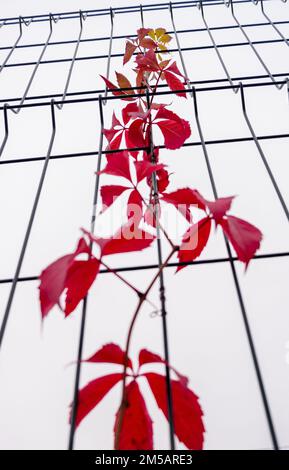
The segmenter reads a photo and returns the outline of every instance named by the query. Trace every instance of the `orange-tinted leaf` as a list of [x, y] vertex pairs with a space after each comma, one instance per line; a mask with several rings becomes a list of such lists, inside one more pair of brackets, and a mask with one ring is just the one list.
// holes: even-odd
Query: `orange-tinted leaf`
[[[130, 88], [132, 87], [131, 83], [126, 76], [118, 72], [114, 72], [116, 73], [117, 82], [120, 88]], [[130, 90], [126, 91], [126, 94], [134, 94], [134, 92], [133, 90]]]
[[137, 47], [136, 45], [129, 41], [126, 42], [125, 52], [123, 60], [123, 65], [125, 65], [131, 58], [135, 51]]
[[130, 91], [125, 92], [121, 91], [118, 90], [118, 87], [111, 82], [105, 77], [101, 75], [100, 75], [101, 77], [104, 81], [108, 89], [111, 90], [113, 95], [116, 96], [121, 96], [123, 100], [132, 101], [135, 99], [131, 97], [126, 97], [127, 94], [133, 94], [133, 91], [129, 92]]

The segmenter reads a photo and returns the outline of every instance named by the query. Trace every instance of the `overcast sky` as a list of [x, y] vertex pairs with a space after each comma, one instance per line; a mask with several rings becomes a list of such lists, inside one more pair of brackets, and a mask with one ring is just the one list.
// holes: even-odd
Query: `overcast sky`
[[[171, 363], [190, 378], [190, 385], [199, 397], [204, 411], [206, 428], [205, 449], [265, 449], [271, 446], [270, 438], [230, 268], [228, 262], [188, 267], [175, 276], [173, 268], [166, 271]], [[72, 398], [74, 366], [67, 366], [76, 356], [81, 307], [67, 319], [55, 308], [41, 329], [37, 282], [26, 282], [18, 285], [0, 357], [0, 448], [5, 449], [66, 449], [68, 433], [68, 406]], [[289, 445], [289, 323], [288, 258], [254, 260], [245, 274], [243, 265], [236, 263], [240, 283], [280, 443], [284, 447]], [[93, 157], [51, 160], [21, 274], [33, 277], [56, 258], [73, 250], [82, 225], [89, 228], [96, 161]], [[289, 229], [287, 221], [254, 142], [208, 145], [219, 196], [238, 195], [231, 212], [250, 221], [262, 230], [264, 238], [260, 254], [288, 252]], [[43, 162], [0, 165], [1, 236], [0, 251], [0, 278], [4, 279], [13, 277]], [[136, 298], [110, 275], [106, 274], [98, 277], [89, 298], [84, 356], [90, 355], [103, 344], [112, 341], [123, 346]], [[52, 155], [92, 151], [98, 149], [99, 125], [97, 102], [65, 106], [56, 112], [57, 132]], [[206, 140], [228, 139], [250, 135], [242, 114], [239, 94], [224, 91], [198, 93], [200, 115]], [[6, 160], [45, 155], [51, 133], [49, 108], [29, 108], [16, 115], [9, 113], [9, 136], [2, 159]], [[280, 91], [270, 86], [245, 89], [248, 112], [257, 135], [289, 134], [288, 99], [285, 87]], [[116, 387], [79, 427], [76, 440], [76, 449], [111, 449], [113, 421], [120, 397], [120, 389]], [[175, 173], [171, 189], [188, 186], [199, 189], [208, 198], [213, 197], [201, 147], [194, 146], [174, 152], [161, 152], [161, 158]], [[25, 15], [131, 4], [136, 1], [25, 0], [1, 1], [0, 17]], [[188, 75], [195, 81], [226, 77], [214, 49], [184, 52]], [[143, 346], [163, 355], [160, 318], [151, 318], [151, 308], [146, 304], [138, 321], [132, 348], [134, 358]], [[263, 140], [261, 144], [285, 199], [289, 203], [288, 170], [288, 138]], [[28, 95], [63, 93], [70, 62], [54, 64], [40, 65]], [[246, 46], [220, 49], [232, 77], [265, 74], [264, 69], [250, 48]], [[94, 90], [104, 87], [98, 75], [106, 70], [106, 59], [76, 61], [69, 91]], [[32, 66], [5, 68], [0, 77], [1, 99], [21, 97], [32, 72]], [[272, 73], [288, 73], [289, 47], [281, 42], [256, 46]], [[167, 426], [146, 386], [142, 384], [154, 422], [156, 448], [168, 448]], [[177, 29], [203, 28], [203, 21], [196, 7], [174, 12]], [[88, 18], [84, 25], [83, 38], [109, 36], [110, 17]], [[156, 263], [157, 253], [155, 247], [145, 252], [111, 259], [112, 266]], [[75, 39], [79, 33], [79, 20], [59, 21], [54, 28], [52, 40]], [[133, 34], [140, 25], [140, 14], [116, 15], [115, 34]], [[206, 17], [210, 26], [236, 24], [225, 6], [206, 8]], [[173, 107], [192, 124], [192, 141], [199, 141], [191, 99], [186, 101], [174, 97]], [[24, 28], [22, 43], [44, 42], [49, 32], [47, 23], [40, 23]], [[259, 6], [250, 5], [235, 6], [236, 14], [242, 23], [264, 22]], [[222, 235], [218, 232], [211, 240], [202, 259], [227, 257]], [[81, 43], [77, 56], [104, 55], [108, 50], [108, 41]], [[180, 33], [181, 46], [211, 45], [207, 32]], [[41, 47], [16, 49], [8, 63], [35, 61], [41, 52]], [[145, 13], [145, 24], [150, 27], [171, 27], [168, 11]], [[289, 6], [279, 1], [266, 2], [267, 11], [275, 21], [289, 19]], [[244, 37], [239, 29], [212, 32], [218, 44], [244, 42]], [[63, 46], [49, 46], [43, 59], [72, 58], [75, 43]], [[271, 26], [246, 29], [252, 40], [279, 39]], [[113, 369], [104, 366], [84, 365], [80, 384]], [[147, 285], [154, 270], [126, 273], [126, 277], [140, 287]], [[18, 34], [17, 27], [8, 26], [0, 30], [1, 47], [13, 44]], [[9, 291], [9, 284], [0, 284], [0, 306], [3, 313]], [[121, 60], [113, 57], [110, 70], [122, 70]], [[115, 40], [112, 52], [123, 51], [124, 41]], [[110, 122], [112, 104], [107, 104], [105, 111], [106, 127]], [[279, 26], [284, 35], [289, 36], [289, 24]], [[156, 288], [150, 299], [158, 304], [158, 292]], [[3, 122], [0, 114], [0, 143], [4, 133]], [[7, 50], [0, 52], [0, 63], [6, 58]], [[113, 179], [103, 178], [104, 184]], [[143, 5], [153, 1], [142, 0]]]

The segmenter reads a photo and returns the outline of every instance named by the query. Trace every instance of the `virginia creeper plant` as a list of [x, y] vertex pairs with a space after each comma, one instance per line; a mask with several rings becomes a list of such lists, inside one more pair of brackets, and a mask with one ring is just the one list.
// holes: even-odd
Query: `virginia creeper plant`
[[[104, 238], [83, 229], [76, 250], [51, 263], [40, 275], [40, 301], [42, 318], [46, 317], [57, 304], [67, 318], [86, 295], [97, 276], [101, 266], [113, 273], [126, 288], [133, 290], [138, 300], [129, 326], [125, 349], [113, 343], [106, 344], [83, 362], [98, 363], [109, 363], [122, 366], [122, 371], [99, 377], [89, 383], [79, 391], [76, 421], [77, 426], [117, 383], [122, 382], [122, 395], [115, 422], [114, 431], [115, 449], [128, 450], [153, 449], [153, 427], [139, 383], [140, 376], [146, 379], [159, 409], [168, 419], [165, 377], [155, 372], [142, 371], [144, 366], [165, 362], [161, 357], [145, 349], [140, 350], [137, 364], [133, 364], [129, 356], [131, 339], [136, 321], [144, 303], [149, 301], [149, 296], [162, 271], [173, 257], [177, 256], [179, 263], [176, 273], [192, 262], [203, 252], [212, 231], [212, 225], [222, 230], [234, 249], [238, 258], [246, 267], [260, 245], [262, 234], [258, 229], [246, 221], [230, 214], [233, 197], [220, 198], [210, 202], [194, 188], [186, 187], [172, 191], [168, 190], [171, 176], [168, 167], [160, 158], [160, 149], [153, 144], [153, 129], [158, 128], [163, 137], [163, 148], [170, 150], [178, 150], [191, 135], [190, 124], [171, 110], [171, 106], [156, 101], [159, 84], [166, 84], [179, 98], [186, 99], [188, 93], [185, 87], [186, 79], [166, 50], [171, 38], [163, 28], [153, 29], [140, 28], [135, 39], [127, 40], [123, 61], [124, 66], [136, 58], [131, 70], [137, 75], [134, 88], [126, 75], [116, 72], [117, 85], [102, 77], [108, 89], [124, 103], [120, 113], [113, 112], [111, 128], [103, 130], [109, 149], [115, 151], [106, 155], [106, 164], [100, 173], [115, 176], [115, 184], [101, 186], [102, 208], [99, 215], [112, 208], [115, 200], [126, 195], [127, 205], [126, 221], [112, 237]], [[171, 381], [175, 435], [188, 449], [197, 450], [203, 448], [204, 435], [203, 414], [197, 397], [188, 386], [188, 379], [168, 364], [174, 377]], [[155, 275], [149, 280], [145, 290], [140, 291], [110, 266], [110, 257], [115, 254], [144, 250], [153, 244], [159, 232], [166, 239], [171, 250]], [[179, 243], [175, 243], [161, 222], [161, 212], [166, 205], [172, 205], [186, 221], [188, 227]], [[194, 212], [199, 214], [196, 222], [193, 216]], [[120, 151], [124, 147], [129, 150]]]

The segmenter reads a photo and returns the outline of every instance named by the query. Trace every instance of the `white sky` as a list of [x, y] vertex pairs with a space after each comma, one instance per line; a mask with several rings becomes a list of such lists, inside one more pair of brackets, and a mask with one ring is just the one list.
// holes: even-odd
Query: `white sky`
[[[205, 449], [264, 449], [271, 445], [232, 278], [228, 262], [187, 268], [177, 275], [170, 268], [166, 272], [171, 357], [173, 365], [190, 377], [191, 388], [199, 395], [205, 415], [206, 432]], [[55, 308], [41, 330], [36, 282], [18, 284], [0, 359], [0, 449], [66, 449], [68, 432], [68, 405], [71, 401], [74, 367], [65, 367], [75, 358], [81, 309], [77, 309], [66, 321]], [[253, 261], [246, 275], [242, 265], [236, 265], [281, 447], [289, 445], [289, 375], [288, 258]], [[51, 161], [21, 275], [37, 275], [50, 262], [73, 249], [81, 226], [89, 227], [96, 156]], [[207, 146], [220, 196], [238, 194], [232, 213], [256, 224], [265, 235], [260, 253], [288, 252], [288, 225], [254, 144], [254, 142]], [[43, 162], [2, 166], [0, 170], [1, 229], [0, 258], [0, 278], [8, 278], [13, 276]], [[128, 325], [136, 300], [110, 274], [98, 277], [90, 295], [85, 342], [85, 357], [105, 343], [112, 341], [123, 345]], [[99, 127], [96, 103], [78, 105], [68, 105], [56, 113], [57, 131], [53, 154], [97, 150]], [[200, 112], [205, 138], [209, 140], [249, 135], [240, 107], [240, 96], [229, 91], [205, 92], [198, 94]], [[49, 112], [47, 108], [24, 109], [17, 117], [9, 113], [10, 134], [2, 160], [45, 155], [50, 137]], [[281, 92], [271, 86], [246, 89], [248, 111], [257, 135], [289, 133], [288, 102], [285, 87]], [[76, 435], [76, 449], [111, 449], [114, 414], [119, 403], [120, 389], [116, 388], [81, 425]], [[162, 159], [175, 171], [173, 188], [187, 186], [196, 187], [208, 197], [212, 195], [201, 147], [191, 147], [175, 152], [163, 152]], [[102, 1], [0, 1], [1, 17], [120, 5], [136, 2]], [[288, 177], [288, 138], [260, 142], [285, 198], [289, 202]], [[138, 322], [133, 343], [133, 357], [142, 346], [162, 354], [161, 320], [150, 318], [150, 307], [145, 306]], [[225, 77], [214, 50], [184, 52], [189, 76], [194, 80]], [[40, 65], [29, 94], [62, 93], [69, 63]], [[222, 55], [232, 76], [263, 74], [262, 67], [249, 47], [221, 48]], [[98, 75], [105, 72], [106, 62], [102, 60], [76, 62], [69, 91], [102, 88]], [[5, 67], [0, 77], [1, 98], [21, 97], [33, 68]], [[259, 45], [258, 50], [273, 73], [288, 72], [289, 49], [285, 44]], [[155, 423], [155, 448], [167, 448], [167, 427], [153, 400], [148, 398], [149, 407]], [[203, 27], [200, 13], [194, 8], [175, 11], [177, 29]], [[113, 266], [155, 263], [157, 258], [155, 248], [146, 252], [112, 259]], [[85, 23], [84, 38], [108, 35], [109, 17], [88, 18]], [[133, 34], [140, 24], [139, 14], [116, 15], [115, 34]], [[52, 40], [77, 38], [79, 30], [78, 21], [61, 21], [55, 26]], [[207, 20], [210, 25], [233, 24], [229, 11], [221, 6], [206, 9]], [[264, 22], [258, 5], [235, 6], [241, 22]], [[42, 23], [24, 29], [23, 43], [44, 42], [49, 32]], [[184, 102], [175, 97], [174, 108], [191, 122], [193, 142], [198, 139], [191, 100]], [[218, 232], [211, 240], [203, 258], [218, 258], [227, 256], [222, 238]], [[107, 40], [80, 44], [78, 56], [106, 54], [108, 47]], [[179, 35], [182, 47], [211, 44], [207, 32]], [[274, 20], [289, 19], [289, 5], [272, 0], [266, 10]], [[159, 14], [146, 12], [145, 23], [151, 27], [163, 26], [171, 29], [169, 14], [164, 11]], [[42, 48], [16, 49], [10, 62], [36, 60]], [[270, 26], [248, 29], [251, 39], [278, 39], [277, 35]], [[49, 47], [44, 58], [72, 57], [74, 45]], [[239, 30], [212, 33], [218, 43], [245, 41]], [[83, 369], [81, 384], [109, 370], [105, 366], [85, 365]], [[141, 287], [149, 281], [152, 271], [126, 273], [127, 278]], [[12, 44], [19, 32], [12, 27], [0, 29], [1, 46]], [[10, 285], [0, 285], [1, 312], [4, 310]], [[110, 70], [122, 70], [120, 58], [113, 58]], [[113, 53], [123, 50], [123, 41], [114, 41]], [[112, 108], [109, 103], [105, 112], [107, 126]], [[289, 25], [281, 25], [280, 30], [289, 37]], [[3, 124], [0, 116], [0, 143], [4, 133]], [[158, 303], [157, 288], [151, 298]], [[8, 52], [0, 51], [0, 63]]]

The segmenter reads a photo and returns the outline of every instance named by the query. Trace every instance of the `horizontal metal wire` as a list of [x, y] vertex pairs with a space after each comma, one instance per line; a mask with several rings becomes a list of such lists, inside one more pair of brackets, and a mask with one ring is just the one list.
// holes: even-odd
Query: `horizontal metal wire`
[[[284, 85], [288, 84], [288, 79], [278, 81], [246, 83], [242, 84], [243, 88], [247, 88], [269, 86]], [[240, 85], [230, 85], [214, 86], [198, 88], [195, 88], [196, 93], [203, 92], [218, 91], [234, 89], [240, 87]], [[187, 93], [185, 94], [191, 94], [193, 90], [190, 88], [183, 90], [174, 90], [150, 92], [149, 91], [148, 96], [162, 96]], [[79, 98], [67, 100], [55, 100], [56, 105], [77, 103], [94, 102], [98, 101], [99, 97], [89, 97], [87, 98]], [[17, 106], [17, 108], [28, 108], [35, 107], [50, 106], [51, 100], [45, 102], [27, 103]], [[117, 91], [128, 91], [139, 90], [143, 87], [131, 87], [129, 88], [120, 88], [114, 89]], [[132, 94], [126, 94], [125, 98], [135, 98], [144, 97], [143, 93], [136, 93]], [[119, 96], [111, 95], [106, 97], [106, 100], [123, 100], [123, 97]], [[15, 106], [11, 106], [7, 103], [6, 109], [13, 109]], [[108, 93], [113, 93], [113, 91], [109, 89]], [[0, 109], [1, 110], [5, 110], [3, 105]], [[100, 92], [103, 93], [105, 89], [101, 89]], [[83, 92], [87, 94], [87, 91]]]
[[[237, 29], [240, 27], [237, 25], [222, 25], [220, 26], [210, 26], [210, 31], [224, 30]], [[110, 36], [103, 36], [105, 37], [85, 38], [80, 40], [80, 43], [106, 41], [110, 40]], [[259, 27], [272, 27], [268, 22], [260, 22], [258, 23], [251, 23], [241, 24], [242, 28]], [[182, 29], [175, 31], [179, 34], [192, 33], [206, 32], [206, 28], [195, 28], [193, 29]], [[71, 40], [55, 41], [51, 41], [48, 46], [72, 44], [77, 43], [77, 39], [73, 39]], [[39, 47], [44, 46], [45, 43], [39, 43], [19, 44], [14, 48], [17, 49], [27, 48], [34, 47]], [[127, 39], [129, 35], [116, 35], [111, 38], [115, 40], [121, 39], [119, 40]], [[274, 21], [275, 25], [280, 25], [289, 24], [289, 20], [284, 20], [280, 21]], [[0, 50], [10, 50], [12, 46], [0, 46]], [[134, 34], [130, 34], [129, 37], [132, 38], [138, 37]], [[170, 34], [174, 33], [174, 31], [168, 30], [167, 33]]]
[[[246, 46], [251, 47], [252, 44], [255, 45], [283, 43], [285, 41], [282, 39], [270, 39], [264, 40], [251, 41], [250, 45], [248, 42], [229, 43], [219, 44], [216, 45], [217, 48], [225, 48]], [[31, 61], [27, 62], [9, 63], [5, 64], [3, 68], [20, 67], [37, 65], [37, 61]], [[75, 58], [75, 61], [87, 61], [92, 60], [107, 59], [106, 53], [101, 55], [84, 56]], [[200, 46], [182, 47], [182, 51], [185, 52], [200, 50], [214, 49], [214, 45], [204, 45]], [[40, 61], [39, 65], [59, 63], [71, 62], [71, 58], [70, 57], [64, 58], [45, 60]], [[123, 53], [112, 53], [111, 56], [113, 58], [118, 58], [123, 57]], [[172, 53], [174, 52], [178, 52], [178, 48], [168, 48], [168, 52]], [[289, 41], [289, 38], [285, 39]]]
[[[92, 90], [87, 90], [72, 92], [68, 92], [65, 96], [73, 96], [98, 95], [104, 92], [104, 89], [90, 89]], [[222, 78], [215, 78], [203, 80], [196, 80], [188, 82], [192, 85], [202, 85], [216, 83], [221, 83], [229, 81], [226, 77]], [[261, 80], [269, 78], [267, 74], [258, 74], [260, 75], [242, 76], [232, 77], [232, 81], [243, 82], [249, 80]], [[56, 94], [27, 96], [25, 101], [34, 100], [58, 98], [62, 98], [62, 93], [54, 93]], [[13, 97], [7, 98], [0, 99], [0, 103], [3, 103], [16, 101], [20, 101], [22, 97]], [[283, 72], [281, 73], [274, 73], [273, 76], [277, 78], [285, 77], [289, 77], [289, 72]], [[140, 90], [141, 88], [134, 87], [129, 89], [125, 88], [119, 88], [118, 90], [122, 91], [127, 90]], [[168, 84], [159, 84], [158, 87], [162, 89], [163, 88], [168, 88]], [[261, 82], [261, 84], [265, 85], [272, 85], [272, 82]], [[258, 81], [251, 86], [260, 86]], [[249, 85], [243, 83], [244, 88]], [[208, 91], [208, 88], [204, 88], [205, 91]], [[280, 84], [285, 82], [279, 81]]]
[[[231, 261], [231, 259], [227, 257], [221, 258], [213, 258], [209, 259], [197, 260], [190, 262], [171, 262], [166, 265], [165, 268], [169, 268], [183, 266], [204, 265], [209, 264], [213, 264], [226, 263]], [[112, 268], [115, 272], [125, 272], [147, 270], [156, 269], [160, 266], [157, 264], [150, 264], [148, 265], [142, 265], [126, 266], [122, 267]], [[262, 260], [263, 259], [280, 258], [289, 256], [289, 252], [275, 252], [277, 253], [272, 253], [256, 255], [252, 258], [252, 261]], [[39, 280], [39, 276], [26, 276], [24, 277], [19, 277], [18, 282], [24, 282], [35, 281]], [[0, 284], [8, 284], [12, 282], [14, 278], [5, 278], [0, 280]], [[102, 269], [98, 272], [101, 274], [110, 273], [111, 275], [111, 270], [106, 269]], [[233, 261], [238, 261], [238, 257], [232, 257]]]
[[[113, 10], [114, 14], [129, 13], [140, 12], [142, 7], [138, 4], [136, 5], [114, 7]], [[161, 2], [159, 3], [154, 3], [143, 5], [142, 6], [143, 11], [157, 11], [164, 10], [169, 8], [170, 2]], [[181, 1], [171, 2], [174, 9], [180, 9], [193, 7], [197, 7], [199, 0], [187, 0], [185, 1]], [[83, 10], [83, 13], [87, 14], [88, 17], [101, 16], [110, 16], [111, 12], [110, 8]], [[79, 11], [70, 11], [68, 12], [61, 12], [51, 13], [55, 16], [58, 16], [60, 20], [79, 18]], [[24, 19], [29, 20], [33, 23], [47, 21], [49, 20], [49, 14], [41, 14], [39, 15], [23, 16]], [[10, 17], [6, 18], [0, 18], [0, 21], [5, 23], [3, 27], [15, 24], [18, 24], [18, 17]], [[214, 6], [219, 5], [224, 6], [224, 0], [204, 0], [203, 4], [207, 6]], [[235, 0], [233, 4], [251, 3], [251, 0]], [[271, 0], [263, 0], [267, 2]]]
[[[248, 137], [240, 137], [224, 139], [208, 140], [204, 141], [206, 145], [231, 144], [233, 143], [250, 142], [254, 141], [254, 137], [250, 136]], [[90, 157], [98, 155], [98, 151], [93, 151], [89, 152], [84, 152], [72, 153], [53, 155], [50, 156], [50, 160], [56, 160], [60, 159], [71, 158]], [[45, 156], [37, 156], [35, 157], [27, 157], [17, 158], [6, 160], [0, 160], [0, 165], [12, 164], [19, 163], [26, 163], [36, 161], [41, 161], [45, 160]], [[278, 134], [257, 136], [258, 140], [272, 140], [276, 139], [289, 138], [289, 133], [284, 134]], [[142, 151], [148, 149], [145, 147], [135, 147], [129, 149], [127, 148], [112, 150], [107, 149], [102, 151], [103, 154], [110, 154], [125, 151], [123, 150], [132, 151]], [[196, 141], [192, 142], [186, 142], [182, 148], [200, 146], [202, 145], [201, 141]], [[158, 145], [158, 148], [163, 149], [166, 147], [163, 145]]]

